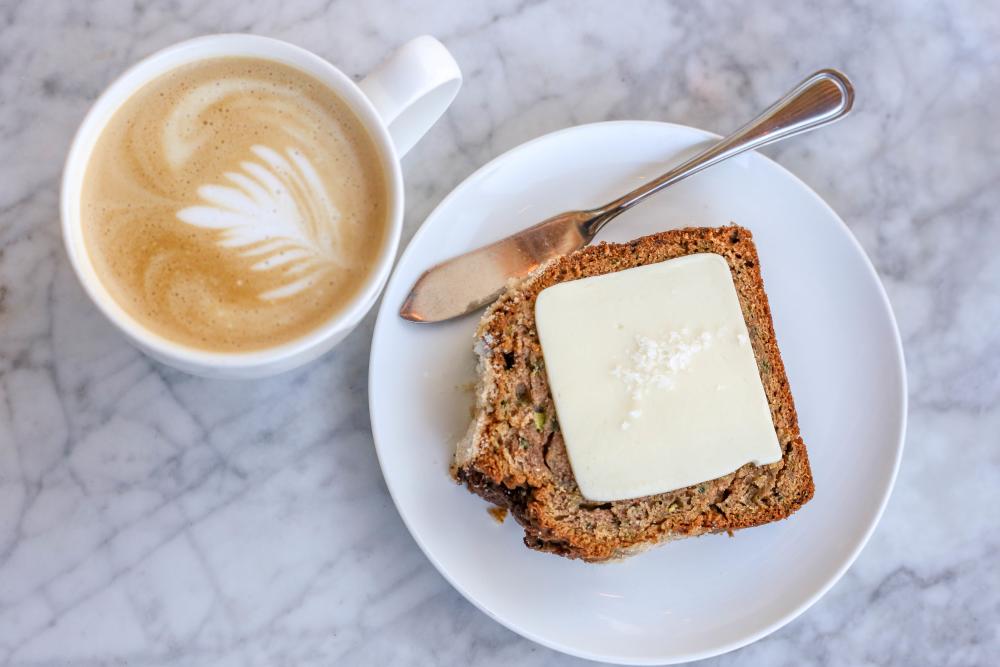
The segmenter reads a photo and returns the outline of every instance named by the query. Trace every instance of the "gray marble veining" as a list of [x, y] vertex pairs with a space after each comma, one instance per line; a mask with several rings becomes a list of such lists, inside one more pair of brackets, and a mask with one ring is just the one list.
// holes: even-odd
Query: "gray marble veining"
[[812, 2], [364, 2], [209, 0], [71, 2], [0, 0], [0, 665], [326, 665], [330, 664], [565, 665], [580, 663], [526, 641], [490, 620], [454, 592], [418, 551], [388, 498], [372, 447], [365, 396], [371, 318], [322, 361], [273, 380], [239, 384], [200, 380], [160, 367], [127, 345], [86, 299], [67, 264], [58, 229], [57, 185], [68, 143], [90, 102], [113, 77], [138, 58], [182, 38], [213, 32], [248, 31], [294, 41], [359, 76], [396, 45], [421, 32], [441, 37], [462, 65], [467, 81], [453, 108], [404, 162], [408, 203], [405, 241], [440, 199], [478, 165], [528, 139], [571, 124], [621, 118], [664, 119], [726, 132], [812, 69], [834, 65], [852, 75], [860, 95], [850, 120], [767, 151], [818, 191], [844, 217], [883, 277], [901, 327], [907, 354], [911, 397], [909, 437], [896, 490], [878, 531], [843, 581], [803, 616], [761, 642], [709, 662], [721, 665], [986, 665], [1000, 655], [1000, 530], [994, 509], [1000, 500], [1000, 117], [1000, 12], [988, 1], [844, 3]]

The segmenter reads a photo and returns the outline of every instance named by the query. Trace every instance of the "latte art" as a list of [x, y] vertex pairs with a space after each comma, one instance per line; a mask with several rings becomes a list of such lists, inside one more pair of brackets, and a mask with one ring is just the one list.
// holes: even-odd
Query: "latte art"
[[199, 188], [198, 193], [206, 204], [181, 209], [177, 215], [183, 222], [203, 228], [221, 230], [220, 246], [239, 248], [244, 256], [258, 258], [250, 267], [254, 272], [284, 267], [285, 284], [259, 294], [262, 299], [276, 299], [291, 296], [311, 286], [316, 276], [326, 270], [348, 267], [352, 260], [345, 254], [337, 233], [340, 214], [328, 195], [320, 178], [306, 157], [296, 149], [287, 149], [286, 158], [272, 149], [255, 145], [251, 149], [263, 162], [241, 162], [243, 173], [227, 172], [224, 177], [233, 185], [207, 185]]
[[179, 68], [143, 87], [118, 110], [99, 138], [87, 168], [83, 197], [83, 225], [88, 251], [103, 283], [123, 308], [149, 328], [173, 340], [204, 349], [239, 351], [271, 346], [304, 335], [337, 313], [359, 290], [381, 250], [386, 226], [386, 185], [376, 150], [360, 121], [330, 89], [299, 70], [268, 60], [222, 57]]

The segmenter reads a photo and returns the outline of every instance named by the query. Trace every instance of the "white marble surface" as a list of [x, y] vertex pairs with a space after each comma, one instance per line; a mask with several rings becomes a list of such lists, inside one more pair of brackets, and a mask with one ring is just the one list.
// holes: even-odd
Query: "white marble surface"
[[1000, 220], [1000, 13], [993, 2], [784, 3], [592, 2], [362, 2], [210, 0], [72, 2], [0, 0], [0, 663], [7, 665], [326, 665], [330, 664], [567, 665], [579, 662], [532, 644], [491, 621], [455, 593], [417, 550], [387, 495], [372, 447], [366, 403], [366, 368], [372, 318], [320, 363], [269, 381], [240, 384], [197, 380], [153, 363], [126, 344], [84, 297], [63, 254], [58, 226], [57, 183], [68, 142], [89, 104], [107, 82], [135, 59], [176, 40], [208, 32], [247, 31], [283, 38], [316, 51], [355, 75], [367, 71], [392, 46], [424, 31], [441, 37], [465, 69], [466, 83], [452, 111], [404, 161], [408, 200], [407, 239], [434, 205], [472, 169], [520, 142], [567, 125], [605, 119], [665, 119], [725, 132], [806, 73], [821, 66], [840, 66], [854, 78], [859, 92], [857, 111], [847, 122], [768, 151], [830, 201], [858, 237], [886, 282], [905, 340], [911, 389], [910, 433], [897, 488], [878, 531], [846, 577], [810, 611], [766, 640], [709, 662], [722, 665], [986, 665], [1000, 655], [1000, 526]]

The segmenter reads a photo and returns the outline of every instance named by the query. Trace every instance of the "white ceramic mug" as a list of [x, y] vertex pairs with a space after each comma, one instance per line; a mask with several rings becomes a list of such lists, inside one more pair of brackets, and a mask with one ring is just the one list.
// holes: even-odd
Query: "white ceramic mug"
[[[428, 35], [409, 41], [358, 85], [327, 61], [304, 49], [275, 39], [243, 34], [225, 34], [197, 38], [171, 46], [144, 59], [120, 76], [96, 101], [75, 136], [65, 166], [61, 194], [61, 214], [64, 239], [69, 257], [82, 285], [99, 309], [138, 347], [157, 360], [190, 373], [213, 377], [248, 378], [272, 375], [314, 360], [343, 339], [360, 321], [375, 302], [388, 277], [398, 246], [403, 221], [404, 193], [399, 159], [421, 138], [452, 102], [461, 84], [461, 74], [456, 62], [441, 43]], [[112, 297], [98, 277], [85, 247], [81, 225], [81, 194], [85, 169], [101, 132], [121, 105], [144, 84], [179, 66], [209, 58], [230, 56], [257, 57], [276, 61], [298, 68], [329, 86], [356, 113], [374, 141], [387, 181], [387, 239], [370, 274], [354, 298], [329, 320], [306, 335], [285, 344], [251, 352], [221, 353], [191, 348], [150, 331], [128, 314]]]

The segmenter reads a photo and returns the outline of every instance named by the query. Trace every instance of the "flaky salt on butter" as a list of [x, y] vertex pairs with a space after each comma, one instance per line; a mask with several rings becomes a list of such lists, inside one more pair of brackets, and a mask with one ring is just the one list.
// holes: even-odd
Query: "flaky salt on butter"
[[535, 306], [536, 323], [551, 391], [574, 475], [583, 497], [596, 501], [624, 500], [674, 490], [729, 474], [746, 463], [765, 464], [779, 461], [781, 452], [729, 267], [720, 255], [704, 253], [555, 285], [540, 292]]

